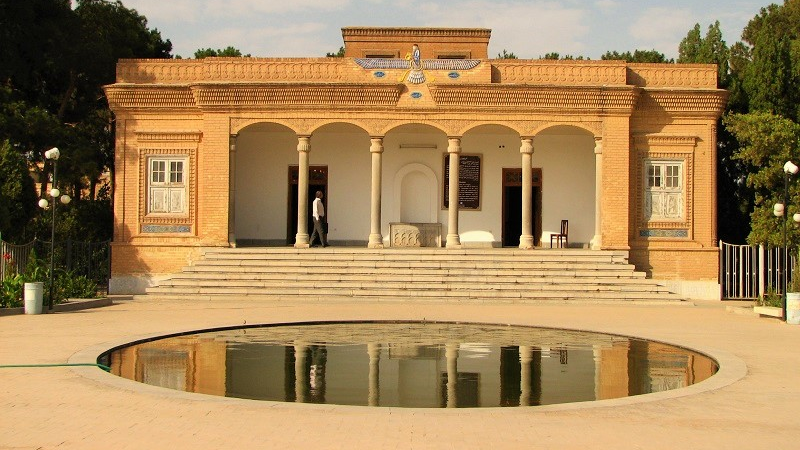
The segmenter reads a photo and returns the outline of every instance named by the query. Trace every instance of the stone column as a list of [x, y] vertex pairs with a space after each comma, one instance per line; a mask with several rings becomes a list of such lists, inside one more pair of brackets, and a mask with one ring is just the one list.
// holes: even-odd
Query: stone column
[[448, 232], [446, 240], [446, 248], [461, 248], [460, 238], [458, 228], [459, 200], [459, 156], [461, 151], [460, 138], [448, 138], [449, 168], [449, 179]]
[[295, 248], [309, 248], [308, 219], [308, 188], [309, 166], [310, 136], [300, 136], [298, 139], [297, 149], [298, 153], [298, 205], [297, 219], [298, 221]]
[[521, 365], [520, 374], [520, 386], [521, 390], [519, 404], [521, 406], [530, 406], [531, 394], [531, 388], [532, 376], [531, 372], [532, 352], [530, 346], [519, 346], [519, 357]]
[[230, 246], [236, 247], [235, 224], [235, 208], [236, 186], [235, 182], [236, 170], [236, 144], [237, 134], [231, 134], [229, 138], [229, 199], [228, 214], [229, 218], [228, 223], [228, 241]]
[[380, 359], [380, 353], [381, 349], [380, 344], [373, 343], [369, 343], [367, 347], [369, 358], [369, 383], [368, 406], [379, 406], [380, 400], [379, 367]]
[[446, 404], [447, 408], [453, 408], [457, 407], [457, 379], [458, 375], [457, 368], [457, 363], [459, 344], [455, 343], [446, 343], [446, 350], [447, 372], [447, 402]]
[[521, 138], [521, 144], [520, 151], [522, 159], [521, 167], [522, 175], [522, 229], [519, 247], [521, 249], [534, 249], [533, 224], [532, 197], [532, 155], [534, 151], [531, 138]]
[[369, 248], [383, 248], [383, 238], [381, 234], [381, 201], [382, 179], [382, 167], [383, 137], [372, 137], [371, 142], [370, 150], [372, 157], [371, 203], [371, 228], [368, 245]]
[[603, 188], [602, 151], [602, 137], [595, 137], [595, 149], [594, 147], [595, 158], [595, 228], [594, 236], [591, 241], [591, 249], [599, 250], [602, 246], [602, 192]]
[[308, 346], [299, 342], [294, 345], [295, 353], [295, 402], [304, 403], [307, 401], [308, 391], [308, 377], [305, 369], [308, 350]]

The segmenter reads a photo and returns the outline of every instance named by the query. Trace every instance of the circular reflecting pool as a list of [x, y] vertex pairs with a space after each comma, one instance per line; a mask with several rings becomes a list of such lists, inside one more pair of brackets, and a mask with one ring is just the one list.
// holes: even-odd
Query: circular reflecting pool
[[680, 388], [702, 381], [718, 371], [714, 360], [696, 352], [663, 343], [599, 333], [531, 327], [477, 324], [414, 322], [344, 322], [260, 326], [199, 332], [162, 338], [118, 348], [101, 355], [98, 362], [109, 366], [116, 375], [156, 386], [206, 394], [260, 400], [348, 405], [435, 408], [469, 407], [528, 406], [609, 399]]

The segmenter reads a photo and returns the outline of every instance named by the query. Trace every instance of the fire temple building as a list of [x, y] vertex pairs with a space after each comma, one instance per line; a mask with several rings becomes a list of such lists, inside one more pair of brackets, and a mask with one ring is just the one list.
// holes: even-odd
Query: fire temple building
[[243, 246], [309, 246], [310, 207], [315, 191], [324, 191], [332, 245], [360, 247], [435, 246], [451, 249], [480, 247], [547, 248], [568, 220], [568, 247], [628, 252], [630, 262], [653, 279], [672, 280], [687, 297], [719, 298], [716, 216], [716, 127], [728, 94], [718, 88], [715, 65], [643, 64], [620, 61], [489, 59], [488, 48], [491, 30], [475, 28], [395, 28], [343, 27], [345, 57], [303, 58], [211, 58], [196, 60], [124, 60], [118, 63], [116, 82], [105, 89], [116, 120], [115, 217], [111, 293], [135, 293], [197, 259], [203, 248]]

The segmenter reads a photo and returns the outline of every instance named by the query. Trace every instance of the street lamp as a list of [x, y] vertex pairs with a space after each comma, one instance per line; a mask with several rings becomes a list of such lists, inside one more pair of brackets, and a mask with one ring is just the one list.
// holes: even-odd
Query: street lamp
[[[45, 158], [53, 161], [53, 170], [51, 186], [49, 193], [52, 199], [51, 241], [50, 257], [49, 280], [50, 284], [49, 288], [48, 309], [52, 311], [53, 305], [54, 273], [54, 253], [55, 231], [55, 224], [57, 200], [66, 205], [72, 200], [67, 194], [61, 195], [60, 191], [57, 187], [57, 163], [60, 156], [60, 150], [55, 147], [45, 152]], [[41, 208], [45, 209], [50, 205], [47, 199], [41, 198], [38, 203]]]
[[[789, 160], [783, 165], [784, 177], [784, 192], [783, 203], [775, 203], [773, 210], [773, 214], [777, 217], [784, 217], [788, 209], [789, 195], [789, 180], [792, 175], [796, 175], [800, 168]], [[783, 283], [782, 290], [782, 317], [785, 322], [787, 319], [787, 287], [788, 275], [786, 271], [790, 259], [787, 255], [787, 236], [786, 219], [782, 220], [783, 247], [784, 255], [781, 267], [782, 275], [781, 279]], [[800, 223], [800, 213], [795, 213], [792, 217], [795, 224]]]

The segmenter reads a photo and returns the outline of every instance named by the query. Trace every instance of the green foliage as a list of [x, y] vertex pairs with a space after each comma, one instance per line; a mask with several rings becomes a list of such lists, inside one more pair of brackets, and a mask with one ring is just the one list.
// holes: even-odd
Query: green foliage
[[[23, 305], [24, 284], [31, 282], [43, 282], [44, 303], [47, 303], [47, 298], [50, 294], [49, 262], [39, 258], [34, 250], [29, 256], [25, 270], [23, 274], [13, 274], [0, 282], [0, 307], [19, 307]], [[57, 269], [54, 274], [53, 295], [53, 304], [58, 304], [69, 298], [97, 298], [97, 282], [85, 276], [77, 274], [76, 272]]]
[[791, 119], [796, 122], [800, 122], [800, 0], [786, 0], [782, 6], [774, 4], [761, 9], [760, 13], [749, 22], [742, 35], [743, 42], [738, 46], [732, 59], [733, 74], [737, 79], [736, 87], [744, 92], [737, 94], [737, 100], [744, 96], [750, 110], [768, 111]]
[[[84, 233], [85, 229], [106, 230], [101, 233], [109, 236], [111, 229], [107, 217], [112, 213], [99, 213], [98, 207], [109, 207], [110, 202], [92, 203], [84, 208], [100, 214], [82, 214], [81, 192], [95, 193], [100, 177], [109, 170], [113, 176], [114, 122], [102, 88], [116, 80], [116, 63], [121, 58], [169, 58], [172, 47], [170, 40], [163, 40], [158, 30], [148, 28], [146, 19], [135, 10], [126, 8], [120, 1], [98, 0], [0, 0], [0, 107], [0, 142], [8, 141], [11, 148], [25, 159], [29, 168], [38, 174], [41, 181], [40, 195], [49, 190], [47, 174], [51, 173], [52, 165], [44, 159], [44, 151], [57, 145], [63, 153], [58, 166], [58, 187], [76, 201], [68, 208], [60, 211], [75, 211], [76, 220], [70, 221], [69, 212], [65, 223], [81, 223], [80, 227], [71, 233]], [[0, 229], [6, 239], [20, 242], [32, 238], [50, 219], [45, 211], [40, 210], [26, 198], [14, 203], [13, 207], [29, 211], [29, 222], [13, 220], [8, 230], [8, 217], [20, 217], [5, 199], [0, 200]], [[21, 181], [18, 176], [6, 178], [5, 168], [0, 170], [4, 180]]]
[[611, 51], [607, 52], [601, 56], [601, 60], [622, 60], [631, 63], [672, 63], [675, 61], [667, 58], [664, 54], [655, 50], [636, 50], [632, 53], [628, 51], [622, 53], [615, 51]]
[[[746, 164], [749, 170], [746, 184], [755, 191], [755, 203], [751, 218], [751, 230], [748, 240], [751, 244], [766, 243], [773, 245], [782, 245], [782, 222], [773, 216], [772, 210], [774, 203], [783, 201], [784, 183], [783, 165], [787, 161], [792, 160], [797, 161], [800, 156], [800, 125], [786, 118], [767, 112], [752, 112], [747, 114], [731, 114], [725, 117], [723, 122], [740, 143], [741, 147], [734, 157]], [[788, 239], [792, 245], [800, 244], [800, 234], [794, 227], [788, 226]], [[789, 183], [789, 199], [800, 199], [800, 186], [796, 183]], [[786, 213], [784, 219], [791, 220], [791, 216], [800, 210], [797, 200], [790, 200], [790, 208]]]
[[195, 59], [202, 59], [208, 57], [250, 57], [250, 54], [243, 55], [240, 50], [233, 47], [234, 46], [229, 46], [224, 49], [219, 49], [215, 50], [211, 48], [199, 49], [194, 53]]
[[0, 307], [5, 308], [10, 308], [22, 306], [23, 293], [25, 280], [20, 274], [16, 274], [3, 280], [0, 284]]
[[0, 234], [8, 240], [14, 240], [24, 228], [36, 212], [36, 195], [33, 180], [30, 176], [27, 163], [19, 153], [11, 148], [9, 142], [0, 142]]
[[518, 58], [513, 52], [509, 52], [508, 53], [506, 49], [503, 49], [501, 53], [498, 53], [497, 58], [500, 59], [518, 59]]
[[59, 303], [67, 299], [74, 298], [93, 298], [97, 297], [97, 282], [82, 275], [78, 275], [73, 272], [63, 271], [59, 271], [56, 275], [53, 295], [55, 300], [55, 304]]
[[572, 55], [564, 55], [563, 57], [557, 52], [551, 52], [546, 54], [539, 59], [552, 60], [580, 60], [589, 59], [582, 56], [578, 56], [576, 57]]
[[326, 53], [326, 57], [344, 57], [345, 53], [345, 49], [343, 46], [335, 53], [329, 53], [331, 52]]
[[783, 303], [782, 296], [777, 293], [771, 286], [764, 295], [756, 300], [756, 304], [759, 306], [782, 307]]
[[677, 60], [678, 63], [693, 63], [714, 64], [718, 64], [718, 83], [722, 88], [728, 85], [729, 64], [730, 52], [723, 38], [719, 21], [715, 21], [714, 25], [709, 25], [705, 37], [701, 37], [700, 28], [699, 23], [693, 28], [679, 45], [679, 56]]

